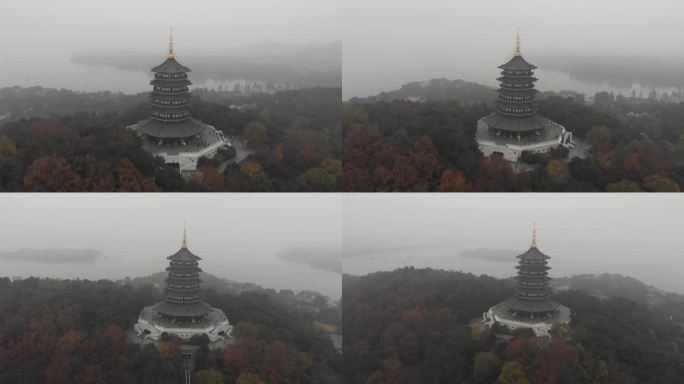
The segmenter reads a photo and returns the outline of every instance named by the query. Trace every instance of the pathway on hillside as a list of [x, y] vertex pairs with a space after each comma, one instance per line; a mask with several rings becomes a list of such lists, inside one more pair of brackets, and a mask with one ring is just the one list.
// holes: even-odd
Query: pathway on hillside
[[231, 159], [221, 164], [218, 168], [219, 173], [223, 173], [228, 165], [234, 163], [238, 164], [242, 162], [246, 158], [255, 152], [247, 147], [247, 141], [238, 136], [234, 136], [227, 138], [236, 151], [236, 155]]

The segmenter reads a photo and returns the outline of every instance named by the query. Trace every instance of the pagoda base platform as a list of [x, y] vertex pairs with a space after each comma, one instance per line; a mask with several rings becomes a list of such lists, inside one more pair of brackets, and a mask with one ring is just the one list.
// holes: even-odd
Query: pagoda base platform
[[186, 145], [171, 145], [161, 144], [150, 139], [141, 132], [142, 128], [149, 124], [150, 118], [128, 127], [126, 127], [135, 131], [143, 139], [143, 149], [154, 156], [162, 157], [167, 164], [177, 164], [181, 173], [196, 170], [199, 159], [204, 157], [211, 158], [217, 153], [220, 148], [231, 145], [230, 141], [223, 136], [223, 132], [219, 131], [214, 127], [203, 123], [197, 120], [191, 120], [197, 125], [202, 127], [199, 133], [195, 136]]
[[490, 326], [498, 323], [512, 330], [521, 329], [531, 329], [536, 337], [542, 337], [549, 336], [551, 330], [554, 324], [568, 324], [571, 320], [571, 314], [569, 308], [555, 302], [551, 302], [556, 310], [551, 316], [536, 317], [532, 318], [518, 315], [512, 311], [508, 301], [505, 301], [490, 308], [487, 312], [483, 313], [483, 324]]
[[572, 139], [572, 133], [568, 131], [561, 125], [540, 116], [528, 119], [537, 123], [539, 135], [534, 135], [531, 137], [518, 137], [516, 133], [512, 133], [509, 135], [501, 134], [492, 124], [493, 120], [497, 122], [497, 126], [502, 125], [500, 120], [494, 118], [499, 114], [495, 113], [479, 120], [477, 125], [476, 138], [480, 150], [486, 158], [490, 156], [494, 153], [501, 153], [506, 160], [512, 162], [518, 162], [522, 153], [526, 151], [534, 153], [544, 153], [548, 152], [552, 149], [561, 146], [571, 148], [575, 145]]
[[203, 319], [198, 321], [179, 323], [166, 320], [156, 309], [161, 303], [158, 303], [154, 305], [146, 307], [141, 311], [138, 321], [134, 326], [134, 330], [143, 341], [148, 340], [159, 341], [164, 333], [177, 336], [182, 339], [189, 339], [195, 336], [207, 335], [211, 343], [220, 342], [227, 342], [231, 337], [233, 327], [228, 320], [223, 312], [219, 309], [212, 307], [208, 315]]

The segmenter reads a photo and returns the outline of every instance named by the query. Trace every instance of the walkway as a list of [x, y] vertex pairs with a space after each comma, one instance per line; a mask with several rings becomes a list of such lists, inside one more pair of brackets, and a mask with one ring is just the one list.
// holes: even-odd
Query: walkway
[[227, 138], [231, 145], [236, 151], [236, 155], [231, 159], [221, 164], [218, 168], [219, 173], [223, 173], [229, 164], [239, 164], [246, 158], [255, 152], [247, 147], [247, 141], [238, 136], [234, 136]]

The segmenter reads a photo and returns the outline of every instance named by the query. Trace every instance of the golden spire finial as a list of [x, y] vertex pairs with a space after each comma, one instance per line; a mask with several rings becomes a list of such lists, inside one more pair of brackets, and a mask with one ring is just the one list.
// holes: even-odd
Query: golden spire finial
[[532, 247], [536, 248], [537, 246], [536, 233], [536, 222], [533, 227], [533, 235], [532, 239], [531, 246]]
[[174, 49], [173, 34], [173, 30], [174, 29], [170, 28], [170, 32], [168, 46], [168, 58], [170, 59], [174, 59], [175, 57]]
[[187, 238], [186, 227], [186, 223], [184, 222], [183, 236], [181, 248], [187, 249]]
[[515, 55], [516, 57], [520, 57], [521, 55], [521, 50], [520, 37], [519, 28], [518, 28], [516, 40], [516, 48]]

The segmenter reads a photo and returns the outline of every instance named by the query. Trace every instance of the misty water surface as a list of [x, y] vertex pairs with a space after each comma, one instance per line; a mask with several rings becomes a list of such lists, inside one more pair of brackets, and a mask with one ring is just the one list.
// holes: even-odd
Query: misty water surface
[[[557, 277], [585, 274], [615, 273], [634, 277], [646, 283], [668, 291], [684, 293], [684, 252], [681, 245], [681, 229], [684, 224], [684, 197], [677, 194], [663, 195], [533, 194], [460, 194], [423, 196], [414, 194], [377, 196], [373, 195], [344, 196], [344, 272], [359, 275], [409, 266], [437, 268], [503, 277], [515, 276], [516, 256], [530, 247], [533, 223], [537, 223], [539, 249], [550, 256], [550, 276]], [[488, 250], [492, 257], [464, 257], [463, 252], [470, 253], [474, 250]]]
[[[3, 208], [3, 219], [0, 226], [0, 276], [32, 276], [66, 278], [109, 279], [144, 276], [164, 270], [168, 264], [166, 258], [180, 248], [183, 225], [187, 221], [189, 249], [201, 258], [200, 267], [206, 272], [238, 282], [250, 282], [268, 288], [318, 291], [336, 299], [341, 295], [340, 255], [341, 251], [341, 199], [339, 195], [311, 195], [265, 194], [243, 195], [221, 194], [208, 195], [186, 194], [119, 195], [113, 194], [44, 195], [20, 194], [0, 196], [0, 204]], [[63, 262], [54, 261], [55, 252], [68, 259]], [[17, 260], [23, 256], [27, 261]]]
[[[540, 64], [541, 58], [570, 55], [615, 57], [615, 68], [621, 68], [632, 60], [647, 59], [680, 66], [684, 74], [684, 39], [681, 25], [684, 3], [677, 0], [572, 0], [521, 0], [512, 2], [504, 0], [471, 0], [455, 1], [433, 0], [412, 1], [380, 0], [349, 0], [344, 3], [344, 21], [343, 90], [345, 99], [356, 96], [366, 96], [396, 89], [405, 83], [436, 78], [459, 79], [495, 86], [499, 70], [497, 66], [507, 62], [514, 53], [516, 30], [520, 29], [523, 56], [533, 64]], [[597, 90], [609, 90], [629, 95], [636, 86], [612, 87], [606, 84], [580, 82], [540, 67], [538, 89], [545, 91], [575, 90], [592, 96]]]

